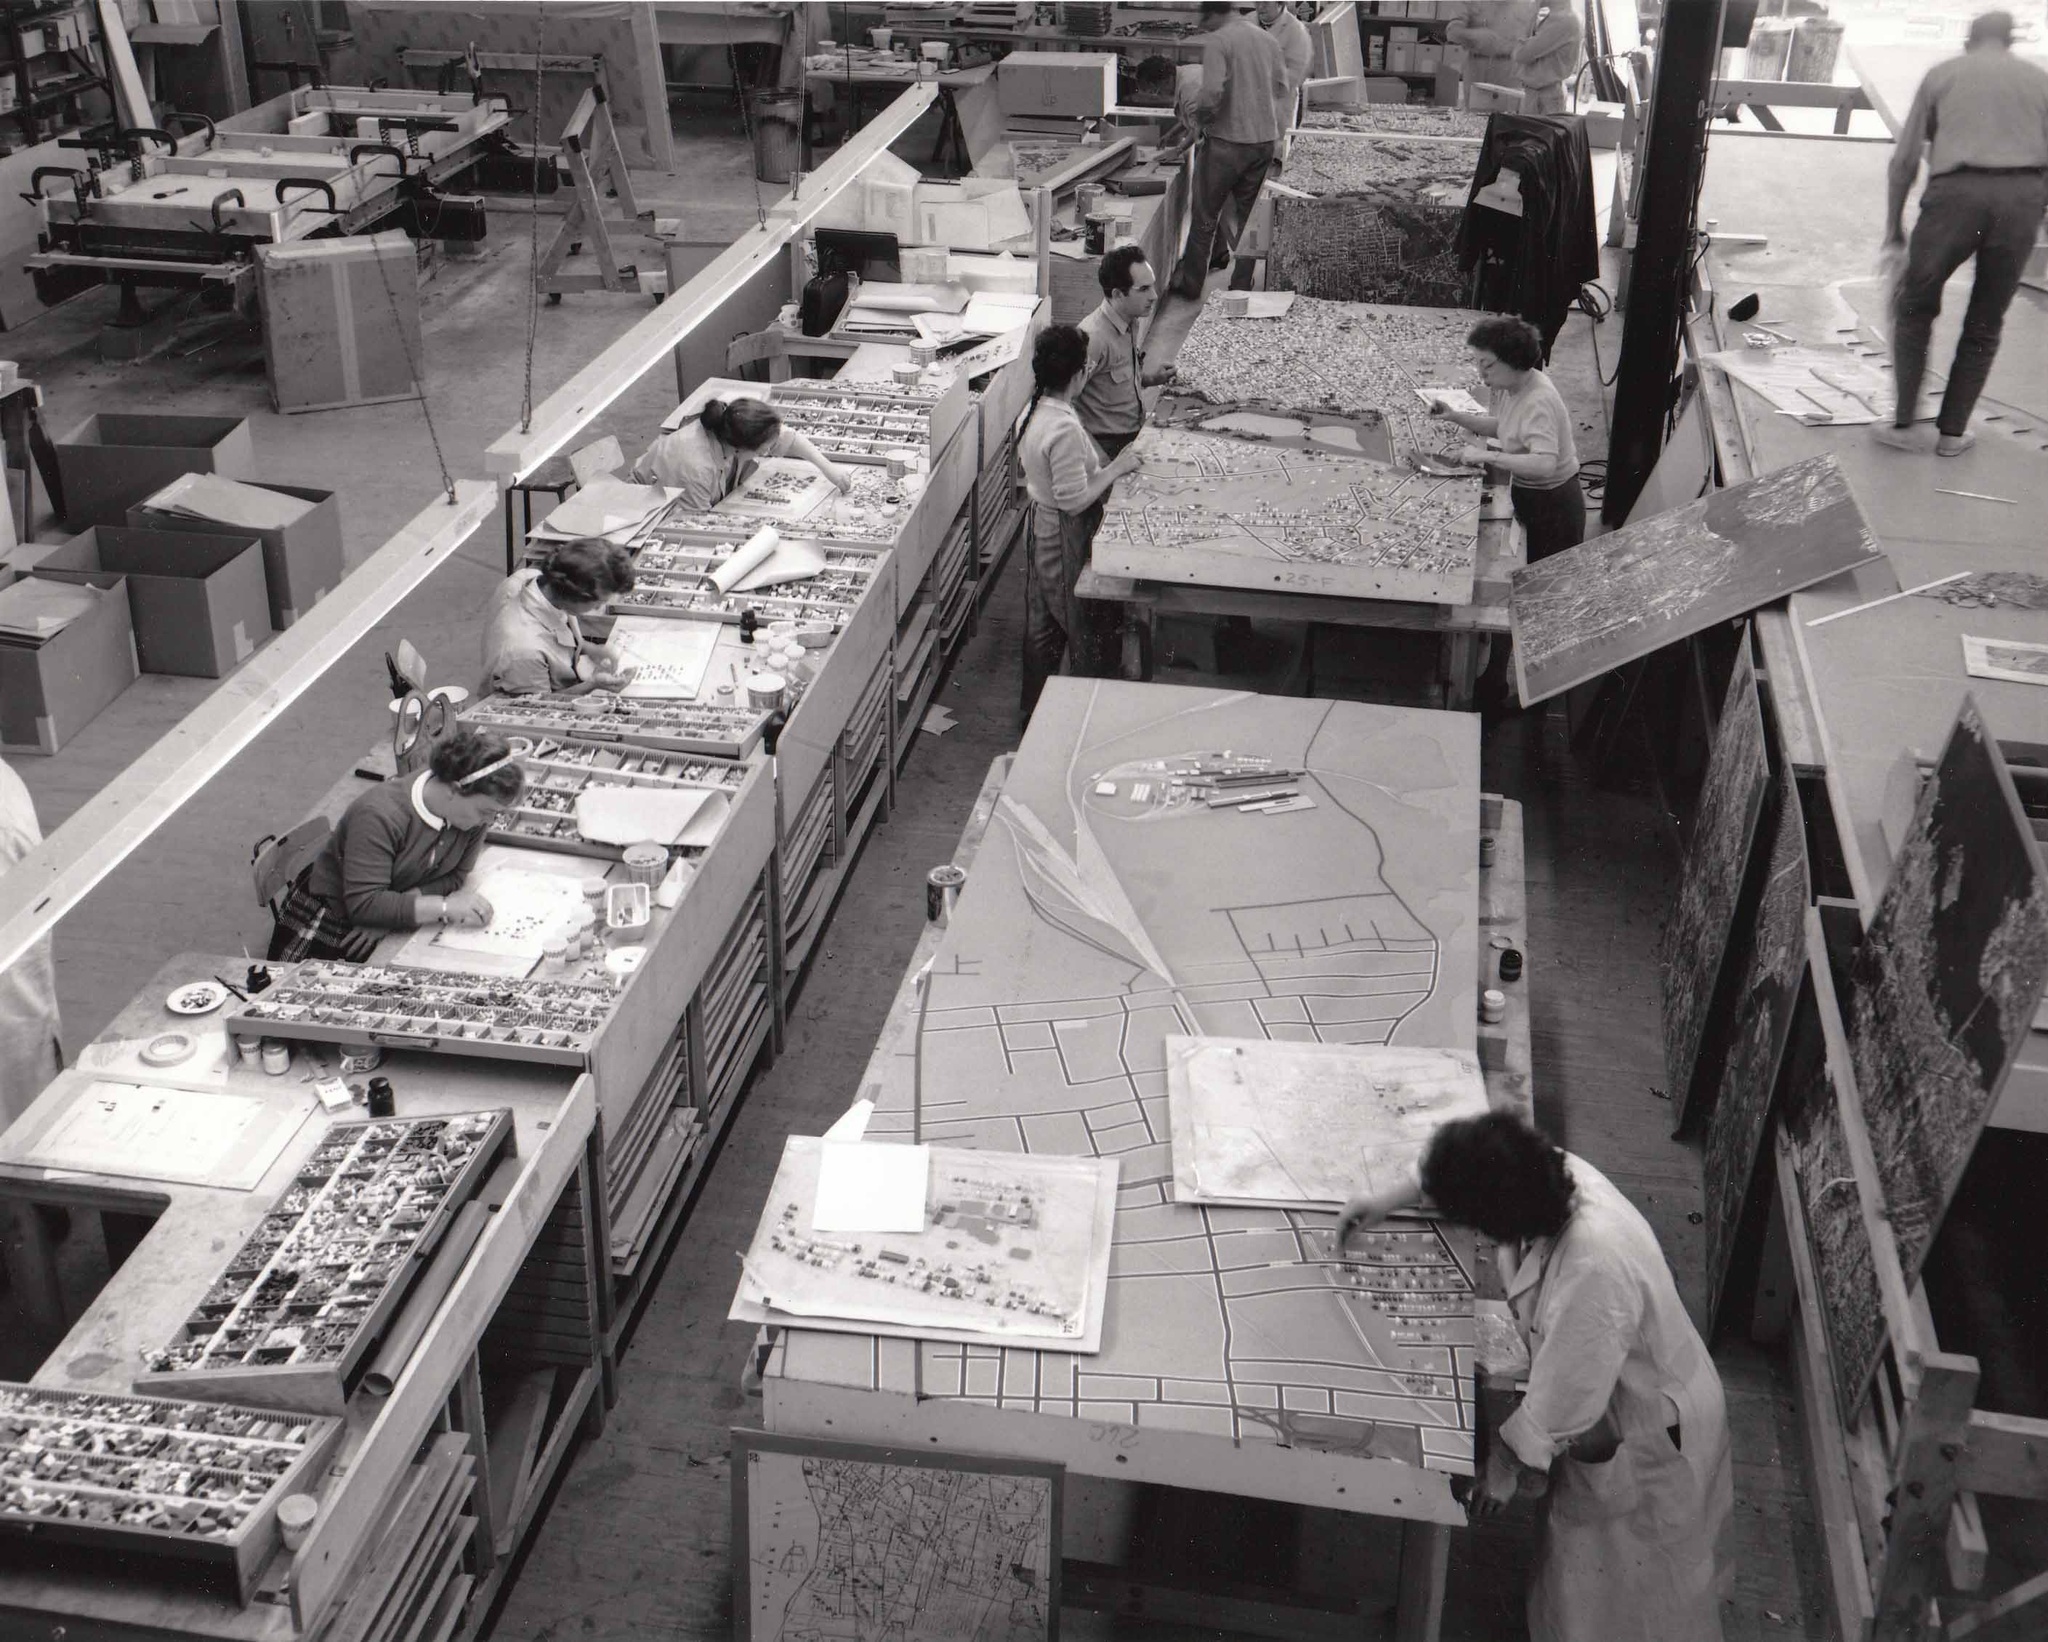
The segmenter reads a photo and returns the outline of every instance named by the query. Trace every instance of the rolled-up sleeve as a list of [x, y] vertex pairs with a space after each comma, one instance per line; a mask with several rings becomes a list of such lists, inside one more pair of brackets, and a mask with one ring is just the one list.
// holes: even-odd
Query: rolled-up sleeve
[[1604, 1264], [1568, 1262], [1548, 1274], [1532, 1332], [1532, 1363], [1525, 1399], [1502, 1425], [1502, 1437], [1526, 1466], [1546, 1470], [1569, 1442], [1597, 1425], [1608, 1407], [1643, 1317], [1642, 1295], [1626, 1271]]

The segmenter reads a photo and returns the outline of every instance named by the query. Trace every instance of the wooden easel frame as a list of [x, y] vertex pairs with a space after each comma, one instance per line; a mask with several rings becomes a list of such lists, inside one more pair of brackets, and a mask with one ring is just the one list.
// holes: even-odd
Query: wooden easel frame
[[[564, 292], [594, 290], [639, 292], [644, 289], [636, 264], [620, 262], [611, 238], [611, 228], [629, 226], [628, 222], [608, 221], [605, 214], [605, 189], [621, 201], [628, 220], [641, 216], [602, 84], [594, 84], [584, 91], [563, 131], [561, 153], [570, 173], [573, 191], [566, 215], [535, 272], [536, 284], [556, 302]], [[587, 242], [598, 260], [599, 272], [564, 273], [561, 266]]]

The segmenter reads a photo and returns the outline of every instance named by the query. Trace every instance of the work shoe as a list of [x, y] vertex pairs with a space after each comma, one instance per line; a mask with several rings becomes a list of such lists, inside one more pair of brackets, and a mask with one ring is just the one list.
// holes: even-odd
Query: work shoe
[[1944, 457], [1959, 456], [1974, 446], [1976, 438], [1973, 433], [1966, 431], [1960, 434], [1952, 435], [1943, 434], [1939, 437], [1936, 446], [1937, 454]]
[[1924, 449], [1911, 427], [1902, 428], [1889, 424], [1877, 423], [1872, 430], [1872, 438], [1878, 443], [1892, 449], [1914, 452]]

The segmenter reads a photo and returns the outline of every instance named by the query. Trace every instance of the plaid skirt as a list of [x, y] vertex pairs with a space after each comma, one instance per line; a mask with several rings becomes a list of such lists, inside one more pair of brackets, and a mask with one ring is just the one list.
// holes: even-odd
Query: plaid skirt
[[382, 931], [354, 927], [308, 889], [303, 876], [289, 887], [274, 921], [273, 935], [268, 951], [268, 961], [298, 961], [312, 959], [333, 959], [354, 962], [366, 961]]

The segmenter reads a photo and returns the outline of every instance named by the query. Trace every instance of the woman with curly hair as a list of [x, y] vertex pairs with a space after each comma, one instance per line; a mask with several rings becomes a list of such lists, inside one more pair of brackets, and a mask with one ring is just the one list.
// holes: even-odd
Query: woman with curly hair
[[610, 649], [588, 642], [579, 621], [603, 610], [610, 599], [635, 587], [632, 555], [622, 546], [594, 540], [576, 540], [555, 546], [541, 565], [519, 569], [501, 585], [487, 613], [481, 692], [515, 695], [556, 694], [575, 697], [596, 690], [619, 690], [632, 679], [633, 669], [620, 667]]

